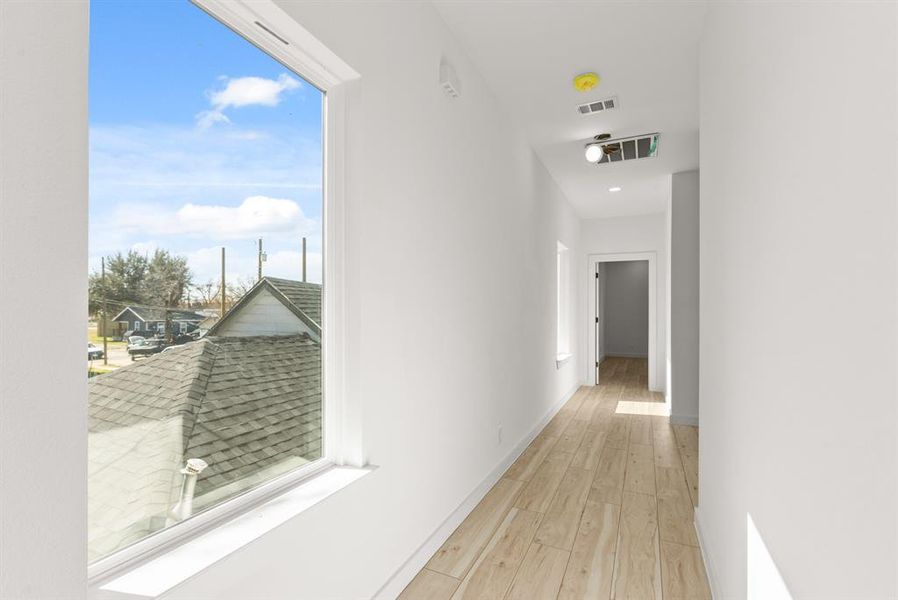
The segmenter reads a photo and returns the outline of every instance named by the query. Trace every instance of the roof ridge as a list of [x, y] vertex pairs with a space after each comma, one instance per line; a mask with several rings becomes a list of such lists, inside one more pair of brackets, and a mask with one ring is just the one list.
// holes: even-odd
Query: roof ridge
[[[220, 345], [209, 339], [202, 339], [194, 343], [203, 343], [203, 348], [199, 358], [206, 354], [208, 348], [212, 350], [210, 363], [205, 374], [202, 373], [202, 368], [198, 368], [198, 373], [191, 384], [187, 395], [189, 400], [193, 392], [197, 393], [200, 399], [195, 409], [191, 411], [191, 422], [189, 430], [185, 430], [183, 440], [183, 452], [186, 453], [191, 439], [197, 424], [199, 415], [202, 410], [207, 394], [208, 384], [218, 356]], [[197, 381], [201, 378], [204, 380], [202, 384], [198, 386]]]
[[321, 286], [322, 284], [314, 282], [304, 281], [291, 279], [287, 278], [268, 276], [263, 276], [263, 279], [267, 279], [271, 281], [278, 281], [287, 282], [293, 284], [307, 285], [316, 286]]

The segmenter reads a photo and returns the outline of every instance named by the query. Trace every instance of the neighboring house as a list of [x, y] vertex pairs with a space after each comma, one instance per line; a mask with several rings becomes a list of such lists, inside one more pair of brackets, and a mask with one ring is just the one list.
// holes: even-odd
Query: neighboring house
[[[210, 324], [207, 334], [197, 341], [178, 346], [129, 366], [89, 380], [88, 541], [90, 560], [104, 556], [164, 527], [180, 517], [182, 485], [186, 460], [200, 459], [209, 465], [197, 475], [194, 495], [186, 500], [194, 512], [321, 456], [321, 285], [264, 277], [216, 323], [211, 315], [172, 310], [172, 320], [200, 329]], [[115, 320], [130, 323], [129, 330], [164, 322], [164, 311], [155, 312], [138, 307], [127, 307]]]
[[116, 325], [115, 335], [119, 337], [127, 331], [152, 331], [160, 333], [164, 332], [167, 311], [169, 313], [173, 329], [172, 333], [176, 335], [189, 333], [195, 330], [204, 319], [204, 315], [193, 311], [175, 308], [168, 310], [131, 305], [126, 307], [111, 319]]
[[198, 329], [200, 333], [200, 337], [206, 335], [213, 325], [218, 322], [220, 316], [214, 315], [210, 316], [206, 316], [198, 325]]
[[[199, 459], [208, 464], [197, 476], [194, 496], [188, 499], [194, 512], [321, 456], [321, 428], [320, 285], [267, 277], [261, 280], [220, 319], [211, 312], [172, 311], [172, 321], [208, 331], [200, 340], [172, 348], [130, 366], [91, 379], [89, 386], [89, 489], [88, 522], [90, 559], [104, 556], [166, 526], [177, 517], [186, 460]], [[164, 311], [155, 312], [138, 307], [127, 307], [115, 320], [150, 327], [164, 319]]]
[[270, 277], [264, 277], [243, 296], [209, 331], [209, 335], [225, 336], [282, 335], [305, 333], [315, 340], [321, 340], [321, 285], [317, 284]]
[[306, 334], [278, 336], [208, 337], [172, 349], [129, 366], [89, 380], [88, 523], [89, 561], [104, 556], [166, 526], [179, 502], [186, 460], [201, 459], [209, 465], [198, 476], [192, 501], [193, 511], [201, 510], [231, 495], [321, 457], [321, 345]]

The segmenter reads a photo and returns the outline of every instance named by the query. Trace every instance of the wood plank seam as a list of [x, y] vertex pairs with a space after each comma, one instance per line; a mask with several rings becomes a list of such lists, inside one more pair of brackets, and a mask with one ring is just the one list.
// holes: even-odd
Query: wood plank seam
[[[701, 553], [686, 527], [697, 504], [697, 427], [672, 426], [665, 417], [628, 414], [632, 402], [663, 401], [663, 396], [646, 390], [645, 365], [638, 359], [607, 358], [602, 364], [601, 385], [591, 389], [581, 387], [507, 470], [495, 487], [503, 488], [482, 511], [477, 506], [400, 596], [401, 600], [460, 600], [467, 598], [574, 600], [581, 598], [645, 597], [660, 600], [674, 595], [699, 599], [709, 597], [707, 577]], [[529, 514], [514, 531], [532, 532], [528, 540], [508, 539], [510, 525], [521, 512]]]

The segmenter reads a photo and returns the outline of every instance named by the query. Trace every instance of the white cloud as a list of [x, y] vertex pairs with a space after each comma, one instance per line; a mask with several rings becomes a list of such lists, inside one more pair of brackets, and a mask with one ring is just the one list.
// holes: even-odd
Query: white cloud
[[276, 79], [269, 79], [257, 77], [224, 78], [225, 84], [223, 88], [215, 91], [207, 92], [211, 106], [210, 110], [201, 112], [196, 115], [197, 125], [202, 129], [206, 129], [219, 122], [230, 123], [230, 119], [223, 113], [226, 109], [257, 105], [273, 107], [280, 103], [284, 92], [297, 89], [301, 86], [300, 82], [286, 74], [282, 74]]
[[166, 203], [191, 202], [199, 192], [194, 188], [223, 189], [228, 193], [247, 188], [249, 193], [281, 197], [288, 190], [309, 190], [301, 196], [312, 197], [320, 195], [322, 158], [318, 131], [311, 133], [296, 129], [281, 129], [276, 135], [251, 129], [232, 128], [197, 131], [194, 127], [148, 126], [92, 126], [90, 132], [91, 156], [91, 202], [118, 204], [126, 200], [160, 201], [162, 192]]
[[138, 242], [131, 245], [130, 250], [144, 255], [151, 254], [155, 252], [159, 248], [159, 244], [155, 241], [148, 241], [144, 242]]
[[280, 101], [282, 92], [299, 88], [301, 84], [296, 80], [283, 73], [276, 80], [254, 77], [228, 78], [224, 89], [210, 94], [210, 101], [215, 109], [224, 109], [230, 107], [239, 107], [257, 104], [267, 106], [276, 106]]
[[[185, 127], [117, 125], [91, 126], [90, 230], [91, 267], [99, 268], [99, 257], [128, 249], [136, 242], [156, 241], [157, 247], [180, 253], [223, 244], [228, 240], [220, 235], [222, 228], [228, 239], [243, 239], [249, 248], [256, 233], [241, 232], [238, 227], [219, 227], [221, 219], [213, 220], [215, 227], [204, 233], [178, 218], [177, 213], [187, 205], [230, 208], [226, 214], [244, 218], [237, 210], [247, 197], [262, 196], [273, 199], [287, 199], [299, 205], [302, 214], [286, 213], [286, 224], [259, 220], [266, 229], [282, 230], [257, 232], [268, 240], [293, 244], [298, 235], [314, 236], [321, 228], [321, 189], [322, 157], [318, 131], [309, 132], [295, 126], [281, 128], [273, 132], [245, 129], [238, 126], [201, 131], [191, 124]], [[201, 209], [204, 219], [213, 212]]]
[[202, 111], [196, 115], [197, 126], [202, 129], [207, 129], [217, 122], [231, 123], [230, 119], [220, 111], [216, 110], [210, 110], [208, 111]]
[[256, 141], [265, 139], [269, 137], [267, 133], [255, 130], [245, 130], [243, 131], [233, 131], [228, 133], [227, 135], [228, 139], [239, 140]]
[[307, 217], [297, 202], [291, 200], [258, 195], [245, 198], [239, 205], [234, 206], [187, 203], [177, 208], [169, 208], [151, 204], [129, 204], [120, 206], [115, 215], [112, 227], [119, 231], [164, 236], [192, 236], [215, 240], [246, 239], [269, 236], [282, 237], [311, 232], [319, 228], [316, 221]]
[[210, 237], [235, 238], [254, 237], [263, 234], [297, 231], [310, 227], [313, 223], [306, 218], [300, 206], [293, 200], [272, 198], [265, 196], [250, 196], [237, 207], [226, 206], [186, 204], [176, 212], [172, 226], [177, 229], [177, 233], [200, 234]]

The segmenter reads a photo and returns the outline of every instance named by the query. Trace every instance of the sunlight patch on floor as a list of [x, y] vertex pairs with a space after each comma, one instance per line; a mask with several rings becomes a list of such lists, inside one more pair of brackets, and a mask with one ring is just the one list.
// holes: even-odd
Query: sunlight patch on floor
[[619, 401], [615, 413], [620, 414], [658, 416], [669, 416], [670, 412], [668, 403], [662, 402], [626, 401]]

